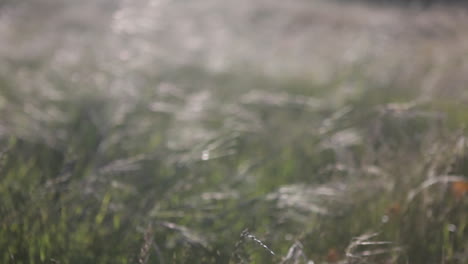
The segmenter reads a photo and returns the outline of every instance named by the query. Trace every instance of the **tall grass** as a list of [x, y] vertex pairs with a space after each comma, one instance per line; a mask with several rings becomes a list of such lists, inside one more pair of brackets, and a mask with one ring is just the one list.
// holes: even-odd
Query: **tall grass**
[[[312, 81], [278, 80], [246, 73], [209, 74], [198, 69], [179, 69], [163, 81], [153, 80], [146, 90], [146, 96], [137, 96], [130, 101], [102, 94], [89, 94], [85, 91], [61, 90], [65, 96], [52, 100], [49, 95], [31, 97], [14, 88], [11, 78], [3, 77], [2, 129], [1, 204], [2, 226], [1, 233], [2, 261], [6, 263], [134, 263], [209, 262], [216, 263], [246, 261], [253, 263], [292, 261], [290, 250], [301, 250], [294, 259], [297, 263], [306, 258], [316, 262], [371, 263], [462, 263], [466, 261], [467, 205], [463, 191], [453, 192], [452, 183], [466, 181], [466, 133], [455, 127], [450, 129], [447, 123], [453, 113], [437, 109], [438, 98], [418, 104], [413, 90], [369, 87], [364, 86], [361, 92], [338, 101], [340, 90], [330, 85], [317, 85]], [[239, 236], [246, 227], [257, 237], [253, 242], [246, 241], [239, 245]], [[217, 88], [194, 89], [186, 84]], [[35, 107], [34, 112], [27, 112], [28, 107]]]
[[0, 66], [0, 263], [383, 263], [464, 263], [468, 262], [467, 137], [468, 111], [463, 69], [459, 56], [465, 50], [454, 44], [454, 55], [437, 62], [441, 46], [434, 41], [434, 58], [419, 50], [410, 62], [403, 58], [364, 57], [335, 68], [329, 79], [312, 74], [270, 71], [250, 65], [235, 65], [219, 70], [200, 63], [169, 63], [140, 56], [122, 61], [97, 48], [100, 40], [121, 45], [125, 40], [90, 32], [80, 41], [74, 27], [67, 41], [53, 52], [33, 52], [43, 41], [36, 39], [34, 45], [18, 47], [34, 54], [0, 53], [4, 59]]

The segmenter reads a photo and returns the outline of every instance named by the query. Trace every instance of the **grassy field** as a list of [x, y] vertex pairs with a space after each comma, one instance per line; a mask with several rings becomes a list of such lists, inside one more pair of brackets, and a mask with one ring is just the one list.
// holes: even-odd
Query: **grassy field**
[[158, 1], [40, 1], [5, 1], [0, 8], [0, 263], [261, 263], [424, 264], [429, 263], [468, 264], [468, 77], [468, 14], [468, 8], [435, 6], [424, 10], [398, 7], [295, 0], [291, 2], [241, 1], [235, 3]]

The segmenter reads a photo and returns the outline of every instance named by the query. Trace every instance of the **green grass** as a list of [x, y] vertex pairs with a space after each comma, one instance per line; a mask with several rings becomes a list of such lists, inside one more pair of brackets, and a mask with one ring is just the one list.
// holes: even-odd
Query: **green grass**
[[[463, 10], [449, 18], [445, 9], [434, 8], [420, 14], [412, 9], [405, 10], [324, 3], [288, 10], [276, 5], [264, 12], [266, 29], [278, 24], [278, 28], [258, 35], [247, 30], [244, 40], [236, 32], [238, 19], [251, 17], [241, 12], [213, 17], [222, 26], [227, 18], [226, 37], [254, 57], [244, 63], [242, 58], [217, 71], [208, 67], [211, 56], [223, 55], [229, 44], [203, 47], [199, 55], [177, 50], [187, 47], [158, 42], [165, 37], [182, 43], [196, 32], [218, 44], [218, 29], [203, 29], [176, 28], [160, 35], [136, 26], [140, 17], [160, 23], [144, 6], [134, 6], [129, 2], [97, 6], [91, 0], [75, 13], [75, 6], [47, 0], [48, 5], [37, 11], [35, 3], [15, 4], [5, 1], [5, 13], [0, 12], [0, 35], [6, 39], [0, 47], [0, 244], [0, 263], [22, 264], [65, 263], [261, 263], [424, 264], [428, 263], [463, 264], [468, 262], [468, 198], [466, 190], [468, 171], [468, 114], [464, 56], [466, 52]], [[161, 7], [175, 21], [193, 9], [169, 5]], [[123, 32], [115, 32], [110, 17], [132, 24]], [[96, 11], [96, 22], [81, 14], [91, 10]], [[343, 51], [342, 39], [357, 41]], [[288, 54], [303, 60], [293, 64]], [[192, 11], [217, 9], [208, 5]], [[129, 59], [121, 59], [121, 52], [128, 52]], [[261, 43], [279, 39], [269, 47]], [[322, 59], [314, 51], [327, 51]], [[281, 20], [290, 14], [298, 20]], [[292, 49], [279, 52], [284, 45]], [[329, 56], [331, 63], [321, 65]], [[351, 39], [346, 32], [357, 35]]]
[[[64, 80], [53, 80], [52, 85], [64, 96], [53, 100], [46, 94], [33, 98], [15, 87], [14, 80], [2, 76], [2, 151], [0, 171], [1, 219], [0, 243], [2, 263], [230, 263], [294, 263], [309, 259], [319, 263], [338, 261], [345, 263], [462, 263], [467, 260], [467, 199], [450, 193], [450, 184], [444, 181], [422, 188], [411, 200], [407, 197], [425, 181], [446, 175], [466, 176], [466, 167], [452, 165], [466, 156], [465, 131], [460, 129], [466, 121], [459, 109], [433, 97], [431, 103], [406, 109], [397, 107], [417, 96], [416, 91], [368, 85], [353, 96], [341, 97], [339, 83], [317, 84], [313, 80], [290, 78], [279, 79], [240, 71], [214, 74], [196, 68], [177, 69], [163, 79], [153, 75], [140, 92], [144, 96], [128, 99], [104, 94], [92, 87], [79, 92]], [[365, 76], [352, 76], [368, 84]], [[26, 112], [25, 106], [35, 107], [34, 112]]]

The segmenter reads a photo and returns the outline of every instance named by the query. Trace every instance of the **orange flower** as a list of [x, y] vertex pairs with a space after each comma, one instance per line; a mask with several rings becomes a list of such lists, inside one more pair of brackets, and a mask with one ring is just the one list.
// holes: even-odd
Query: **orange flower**
[[340, 256], [338, 250], [334, 248], [330, 248], [328, 251], [326, 258], [326, 261], [331, 263], [336, 262], [340, 259]]
[[387, 214], [392, 217], [395, 217], [399, 215], [401, 211], [401, 207], [399, 203], [397, 202], [389, 206], [387, 210]]
[[460, 199], [464, 196], [467, 191], [468, 193], [468, 181], [456, 181], [451, 184], [451, 191], [454, 196], [458, 199]]

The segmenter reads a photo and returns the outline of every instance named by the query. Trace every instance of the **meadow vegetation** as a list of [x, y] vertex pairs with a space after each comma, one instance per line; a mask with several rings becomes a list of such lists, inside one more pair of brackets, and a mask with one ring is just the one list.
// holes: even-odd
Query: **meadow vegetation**
[[[327, 36], [337, 32], [318, 47], [329, 52], [325, 60], [330, 64], [309, 65], [305, 62], [294, 67], [267, 69], [257, 63], [233, 63], [221, 69], [197, 61], [170, 63], [165, 58], [147, 62], [148, 54], [138, 55], [146, 36], [134, 48], [113, 58], [105, 49], [115, 52], [128, 38], [82, 31], [83, 21], [64, 25], [68, 36], [47, 36], [55, 40], [52, 44], [33, 34], [34, 27], [12, 19], [0, 31], [8, 41], [0, 49], [0, 229], [0, 263], [7, 263], [291, 263], [345, 263], [349, 264], [432, 263], [460, 264], [468, 262], [468, 91], [467, 83], [468, 53], [466, 28], [456, 26], [459, 21], [468, 22], [464, 10], [448, 17], [447, 10], [429, 10], [417, 16], [410, 10], [368, 10], [361, 6], [332, 5], [330, 9], [317, 11]], [[357, 41], [371, 46], [357, 47], [349, 61], [342, 61], [339, 38], [347, 39], [346, 31], [362, 36]], [[377, 48], [370, 32], [377, 25], [387, 38]], [[311, 23], [302, 12], [292, 23], [304, 30]], [[368, 29], [361, 18], [383, 17]], [[113, 45], [97, 47], [89, 44], [106, 42]], [[333, 16], [349, 10], [349, 16]]]

